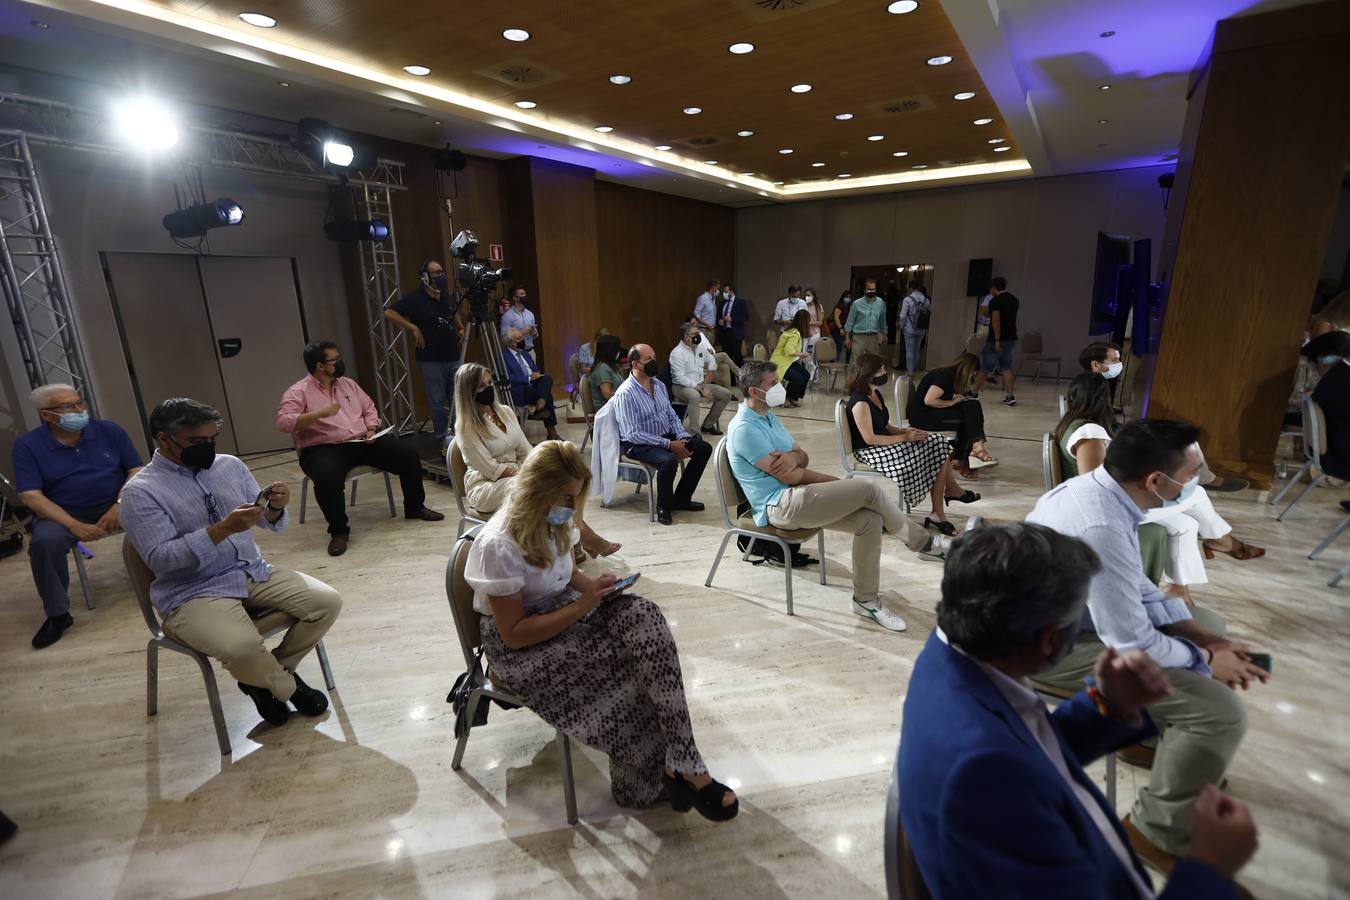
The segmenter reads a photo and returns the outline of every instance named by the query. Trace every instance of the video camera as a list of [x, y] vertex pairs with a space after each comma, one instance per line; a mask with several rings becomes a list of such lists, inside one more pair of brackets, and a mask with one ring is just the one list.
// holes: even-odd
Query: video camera
[[471, 317], [478, 322], [491, 322], [494, 317], [489, 302], [490, 295], [494, 293], [499, 283], [511, 278], [512, 270], [507, 267], [491, 269], [488, 264], [476, 257], [479, 240], [471, 229], [464, 229], [456, 235], [450, 245], [451, 256], [458, 261], [455, 265], [456, 281], [468, 298]]

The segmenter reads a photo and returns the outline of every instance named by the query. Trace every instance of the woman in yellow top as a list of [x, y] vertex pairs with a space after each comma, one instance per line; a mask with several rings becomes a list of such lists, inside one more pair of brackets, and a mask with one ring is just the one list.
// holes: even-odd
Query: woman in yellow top
[[805, 361], [811, 355], [803, 348], [811, 330], [811, 318], [807, 309], [799, 309], [793, 318], [791, 326], [782, 333], [770, 359], [776, 364], [787, 393], [786, 407], [796, 407], [806, 391], [810, 378]]

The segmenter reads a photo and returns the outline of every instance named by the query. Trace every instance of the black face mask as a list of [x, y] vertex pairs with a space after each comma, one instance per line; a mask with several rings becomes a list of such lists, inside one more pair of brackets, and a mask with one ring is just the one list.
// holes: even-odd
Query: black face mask
[[873, 377], [871, 380], [872, 385], [881, 386], [886, 384], [888, 380], [888, 375], [884, 374]]
[[492, 386], [488, 386], [477, 391], [475, 395], [475, 401], [481, 405], [492, 405], [495, 398], [495, 392]]
[[339, 360], [333, 368], [333, 376], [335, 379], [344, 377], [346, 371], [345, 366], [345, 361]]
[[185, 447], [174, 442], [179, 448], [179, 454], [182, 465], [188, 468], [196, 470], [206, 470], [212, 466], [216, 453], [216, 442], [214, 441], [196, 444]]
[[442, 272], [433, 276], [430, 280], [431, 285], [435, 287], [439, 291], [445, 291], [448, 286], [448, 277], [446, 273]]
[[646, 376], [650, 378], [654, 378], [658, 375], [659, 369], [657, 362], [653, 359], [646, 362], [643, 366], [643, 371]]

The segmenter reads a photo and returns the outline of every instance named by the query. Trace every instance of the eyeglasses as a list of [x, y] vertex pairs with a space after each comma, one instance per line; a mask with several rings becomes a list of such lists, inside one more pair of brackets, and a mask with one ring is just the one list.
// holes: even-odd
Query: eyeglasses
[[204, 494], [204, 499], [207, 511], [209, 521], [213, 524], [221, 521], [217, 505], [216, 500], [210, 492]]
[[79, 412], [84, 411], [88, 408], [86, 404], [82, 399], [74, 402], [62, 404], [58, 406], [43, 408], [43, 411], [49, 411], [62, 413]]

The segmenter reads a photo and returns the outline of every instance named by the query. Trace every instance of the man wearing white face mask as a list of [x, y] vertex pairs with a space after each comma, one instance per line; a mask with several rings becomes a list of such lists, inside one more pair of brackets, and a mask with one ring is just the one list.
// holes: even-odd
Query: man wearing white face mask
[[908, 547], [925, 559], [943, 560], [951, 540], [941, 535], [930, 535], [911, 521], [889, 496], [889, 484], [885, 479], [863, 478], [842, 480], [807, 468], [809, 458], [771, 410], [786, 401], [786, 388], [779, 382], [776, 363], [747, 359], [741, 370], [740, 384], [746, 400], [728, 427], [726, 440], [731, 470], [750, 503], [755, 524], [782, 529], [828, 528], [853, 533], [853, 566], [855, 589], [852, 610], [892, 631], [905, 631], [905, 621], [886, 606], [901, 599], [894, 591], [880, 591], [881, 530], [903, 537]]
[[1042, 497], [1026, 520], [1084, 540], [1096, 551], [1104, 567], [1090, 582], [1087, 613], [1075, 649], [1051, 671], [1033, 677], [1053, 687], [1079, 689], [1104, 644], [1119, 653], [1142, 650], [1162, 666], [1173, 689], [1171, 695], [1151, 705], [1148, 710], [1161, 729], [1148, 786], [1141, 790], [1125, 826], [1135, 851], [1147, 862], [1166, 874], [1190, 850], [1189, 811], [1205, 785], [1220, 782], [1245, 733], [1247, 712], [1232, 690], [1268, 680], [1268, 673], [1250, 661], [1247, 645], [1226, 639], [1224, 622], [1218, 615], [1164, 595], [1143, 573], [1136, 530], [1149, 510], [1178, 503], [1196, 491], [1201, 458], [1198, 429], [1186, 423], [1145, 419], [1132, 422], [1117, 431], [1108, 447], [1105, 465], [1066, 481]]

